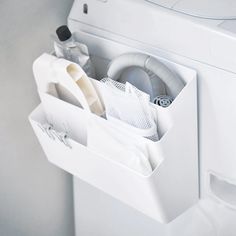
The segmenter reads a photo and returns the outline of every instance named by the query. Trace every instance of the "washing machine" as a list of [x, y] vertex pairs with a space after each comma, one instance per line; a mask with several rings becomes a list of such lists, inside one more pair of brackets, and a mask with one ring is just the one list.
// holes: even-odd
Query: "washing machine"
[[[132, 219], [135, 214], [128, 209], [120, 213], [118, 207], [125, 207], [118, 202], [115, 202], [105, 195], [74, 178], [74, 194], [76, 235], [128, 235], [132, 235], [132, 230], [123, 231], [119, 234], [115, 228], [107, 225], [117, 224], [113, 220], [122, 222], [125, 212], [129, 215], [126, 221], [138, 220], [131, 227], [137, 227], [140, 233], [133, 233], [133, 235], [194, 236], [236, 236], [236, 146], [235, 142], [236, 120], [236, 2], [232, 0], [86, 0], [75, 0], [72, 8], [68, 17], [68, 27], [76, 34], [79, 41], [88, 45], [92, 60], [96, 68], [98, 78], [102, 78], [106, 72], [106, 66], [110, 60], [123, 53], [133, 51], [139, 51], [156, 56], [162, 57], [197, 71], [198, 115], [198, 201], [176, 218], [167, 224], [157, 222], [144, 218], [140, 215]], [[149, 225], [155, 225], [153, 231], [141, 233], [141, 226], [145, 221]], [[85, 220], [91, 227], [97, 230], [97, 234], [88, 234], [89, 230], [83, 233], [83, 228], [86, 224]], [[111, 208], [110, 213], [106, 216], [106, 208]]]

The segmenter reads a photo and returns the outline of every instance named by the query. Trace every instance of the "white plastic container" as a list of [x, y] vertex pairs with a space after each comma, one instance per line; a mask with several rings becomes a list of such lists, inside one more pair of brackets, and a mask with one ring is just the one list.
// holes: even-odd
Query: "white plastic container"
[[[49, 161], [68, 172], [116, 198], [141, 212], [162, 223], [168, 223], [193, 205], [198, 201], [198, 167], [197, 100], [196, 72], [192, 70], [176, 64], [161, 58], [158, 58], [170, 68], [175, 70], [185, 81], [186, 85], [174, 101], [168, 108], [164, 108], [153, 105], [153, 109], [156, 110], [160, 140], [156, 142], [135, 135], [124, 130], [120, 130], [120, 134], [124, 135], [124, 140], [134, 139], [145, 147], [151, 160], [154, 160], [156, 167], [150, 176], [145, 176], [98, 153], [91, 150], [87, 147], [87, 139], [91, 132], [88, 135], [88, 127], [91, 120], [108, 129], [117, 129], [110, 122], [85, 110], [61, 100], [45, 92], [39, 94], [43, 103], [31, 113], [29, 118], [33, 128], [46, 155]], [[48, 118], [56, 124], [54, 128], [59, 132], [63, 131], [68, 133], [68, 146], [58, 139], [53, 139], [40, 129], [42, 125], [48, 122]], [[92, 81], [98, 91], [100, 81]], [[108, 144], [109, 146], [109, 140], [102, 140]]]
[[53, 36], [54, 40], [54, 48], [56, 56], [60, 58], [64, 58], [68, 60], [72, 61], [80, 65], [83, 69], [90, 77], [95, 78], [95, 71], [92, 62], [91, 63], [89, 52], [87, 47], [86, 44], [83, 44], [76, 40], [75, 40], [74, 36], [66, 25], [61, 25], [56, 31], [58, 38], [57, 38]]

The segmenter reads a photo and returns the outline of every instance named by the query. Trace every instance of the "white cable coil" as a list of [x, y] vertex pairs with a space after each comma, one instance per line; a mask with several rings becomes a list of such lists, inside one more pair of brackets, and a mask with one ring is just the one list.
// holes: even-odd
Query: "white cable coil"
[[146, 54], [138, 53], [127, 53], [120, 56], [119, 56], [113, 60], [110, 64], [107, 74], [108, 77], [114, 79], [112, 80], [117, 80], [121, 75], [125, 68], [128, 68], [132, 66], [137, 66], [141, 68], [144, 68], [145, 70], [153, 73], [164, 82], [170, 93], [169, 95], [173, 96], [175, 98], [183, 88], [184, 87], [184, 83], [181, 78], [171, 71], [168, 67], [158, 60], [157, 59]]

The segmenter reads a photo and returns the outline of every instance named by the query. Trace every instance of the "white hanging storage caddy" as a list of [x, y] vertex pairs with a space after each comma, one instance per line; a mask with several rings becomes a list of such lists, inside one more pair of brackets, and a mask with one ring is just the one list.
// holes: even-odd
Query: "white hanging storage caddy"
[[[155, 57], [183, 79], [185, 86], [169, 107], [164, 108], [150, 103], [155, 115], [158, 128], [159, 140], [154, 142], [149, 139], [137, 135], [131, 131], [115, 125], [102, 117], [89, 112], [89, 109], [83, 109], [78, 106], [76, 97], [72, 98], [69, 89], [62, 88], [57, 78], [64, 79], [68, 76], [67, 70], [70, 63], [66, 64], [50, 54], [43, 54], [34, 62], [34, 74], [38, 85], [38, 89], [41, 100], [41, 104], [30, 114], [29, 119], [36, 135], [49, 161], [59, 167], [150, 217], [162, 223], [167, 223], [174, 219], [198, 201], [198, 157], [197, 114], [197, 89], [196, 72], [190, 69], [160, 57]], [[121, 155], [134, 155], [145, 154], [154, 169], [146, 175], [115, 161], [106, 153], [97, 151], [90, 147], [90, 142], [98, 142], [105, 148], [107, 144], [111, 156], [117, 151], [116, 143], [111, 141], [118, 136], [122, 141], [123, 149], [119, 149]], [[94, 55], [95, 59], [96, 69], [103, 68], [101, 57], [107, 62], [112, 59], [111, 53], [108, 57], [109, 52], [104, 50], [104, 55]], [[101, 101], [102, 97], [100, 93], [101, 84], [98, 80], [90, 79]], [[60, 99], [61, 93], [68, 98], [64, 100]], [[39, 85], [38, 80], [44, 81], [43, 86]], [[127, 47], [127, 51], [136, 50]], [[109, 47], [111, 51], [115, 47]], [[104, 104], [100, 104], [101, 109]]]

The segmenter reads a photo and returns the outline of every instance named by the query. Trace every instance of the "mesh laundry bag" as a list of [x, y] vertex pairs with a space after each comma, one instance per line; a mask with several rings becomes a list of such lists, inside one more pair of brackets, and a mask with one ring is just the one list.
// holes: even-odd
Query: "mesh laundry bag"
[[141, 136], [146, 137], [154, 141], [158, 140], [157, 128], [152, 111], [149, 104], [150, 100], [150, 96], [147, 94], [139, 90], [128, 82], [124, 84], [120, 83], [109, 78], [105, 78], [100, 81], [106, 84], [105, 85], [102, 91], [104, 102], [106, 109], [106, 113], [107, 119], [111, 120], [115, 122], [119, 122], [119, 126], [120, 125], [125, 122], [131, 126], [132, 131]]

